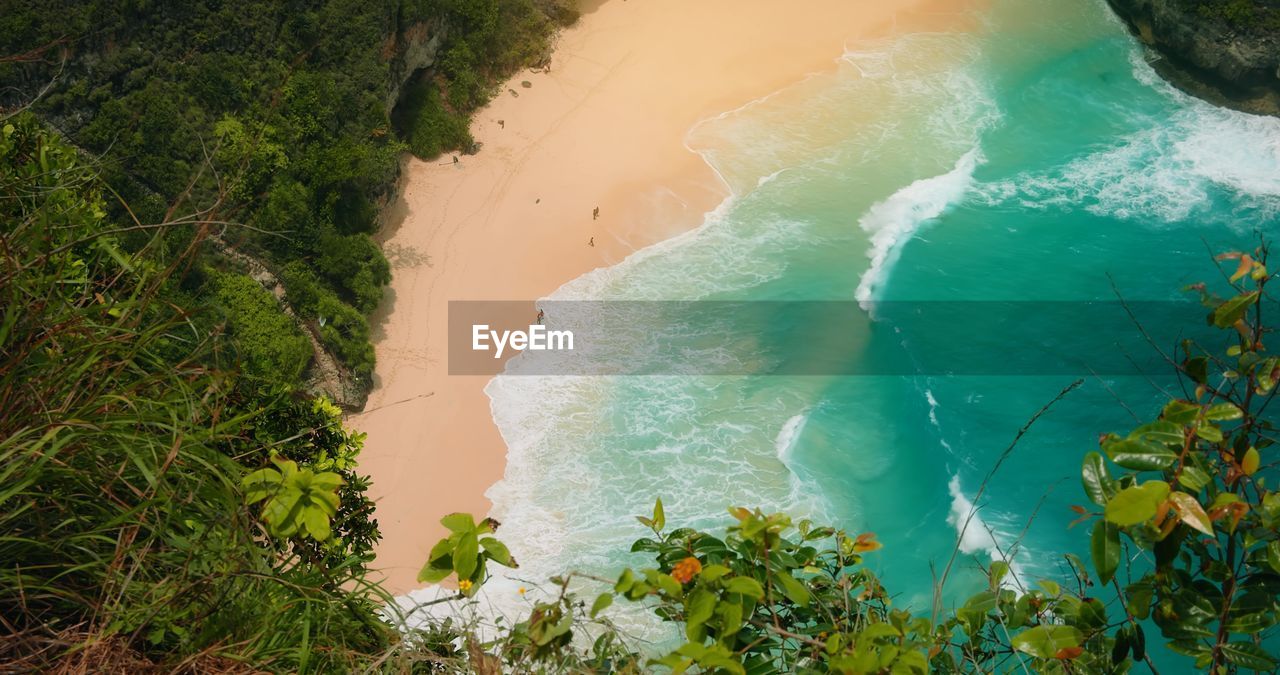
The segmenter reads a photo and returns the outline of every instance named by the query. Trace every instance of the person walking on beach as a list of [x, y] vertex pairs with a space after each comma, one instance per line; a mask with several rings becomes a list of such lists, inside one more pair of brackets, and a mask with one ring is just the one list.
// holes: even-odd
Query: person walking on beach
[[589, 240], [588, 244], [590, 247], [594, 247], [595, 246], [594, 241], [594, 237], [591, 237]]
[[596, 206], [593, 210], [593, 221], [598, 219], [599, 214], [600, 210], [598, 206]]

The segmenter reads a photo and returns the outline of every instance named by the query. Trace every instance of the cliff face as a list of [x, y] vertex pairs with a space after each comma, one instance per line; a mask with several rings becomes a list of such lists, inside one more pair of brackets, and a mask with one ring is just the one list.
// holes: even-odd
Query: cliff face
[[444, 31], [437, 21], [423, 21], [404, 26], [387, 38], [383, 46], [383, 55], [390, 65], [389, 89], [385, 101], [385, 108], [389, 115], [399, 100], [404, 86], [415, 73], [434, 65], [444, 37]]
[[1143, 42], [1154, 49], [1161, 57], [1154, 65], [1161, 74], [1181, 89], [1214, 103], [1257, 114], [1280, 115], [1280, 4], [1273, 0], [1107, 0]]

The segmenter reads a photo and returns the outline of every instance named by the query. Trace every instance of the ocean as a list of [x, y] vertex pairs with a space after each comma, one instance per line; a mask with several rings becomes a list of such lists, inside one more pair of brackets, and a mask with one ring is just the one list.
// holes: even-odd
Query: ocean
[[[1183, 285], [1218, 276], [1210, 252], [1255, 247], [1258, 235], [1280, 230], [1280, 121], [1220, 109], [1180, 93], [1155, 75], [1141, 48], [1100, 0], [999, 0], [982, 10], [970, 32], [908, 34], [851, 48], [832, 70], [698, 124], [686, 138], [733, 191], [700, 227], [565, 284], [547, 300], [847, 301], [854, 310], [902, 301], [1159, 301], [1184, 299]], [[1068, 528], [1071, 505], [1085, 502], [1079, 482], [1081, 460], [1105, 431], [1126, 431], [1135, 424], [1127, 409], [1153, 416], [1165, 397], [1147, 377], [1081, 373], [1084, 383], [1033, 425], [978, 496], [983, 481], [1027, 420], [1078, 376], [1069, 373], [948, 375], [944, 372], [853, 376], [717, 376], [673, 373], [640, 377], [498, 376], [485, 389], [509, 452], [505, 477], [487, 492], [524, 579], [542, 579], [570, 569], [607, 575], [648, 562], [628, 548], [645, 531], [634, 519], [662, 497], [669, 522], [716, 529], [728, 524], [727, 506], [756, 506], [877, 534], [885, 548], [866, 559], [903, 606], [928, 611], [935, 573], [945, 565], [971, 509], [978, 508], [944, 596], [953, 601], [983, 584], [977, 562], [1008, 556], [1024, 582], [1068, 577], [1063, 554], [1087, 552], [1088, 531]], [[870, 339], [850, 341], [848, 359], [873, 364], [890, 350], [938, 339], [938, 331], [875, 315]], [[760, 341], [808, 349], [803, 327], [778, 321]], [[957, 334], [981, 334], [987, 318], [975, 311], [968, 321]], [[1055, 331], [1046, 330], [1038, 347], [1054, 350]], [[1001, 349], [997, 339], [973, 349]]]

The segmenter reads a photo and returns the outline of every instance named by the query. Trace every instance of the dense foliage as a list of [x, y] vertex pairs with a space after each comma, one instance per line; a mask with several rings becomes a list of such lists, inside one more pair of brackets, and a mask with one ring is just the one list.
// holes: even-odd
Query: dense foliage
[[[193, 211], [213, 209], [209, 220], [245, 223], [248, 227], [223, 228], [207, 241], [233, 246], [266, 262], [273, 270], [293, 269], [282, 278], [296, 309], [349, 372], [357, 389], [370, 386], [373, 364], [366, 315], [376, 307], [391, 276], [387, 262], [369, 235], [377, 229], [379, 209], [392, 192], [405, 144], [391, 126], [392, 108], [405, 78], [414, 82], [398, 116], [407, 145], [423, 156], [471, 146], [466, 116], [490, 97], [496, 79], [545, 57], [555, 25], [574, 17], [557, 3], [528, 0], [411, 0], [291, 2], [14, 1], [0, 11], [0, 55], [13, 55], [0, 60], [0, 107], [28, 104], [81, 148], [102, 157], [107, 182], [144, 224], [165, 221], [171, 204], [181, 200]], [[254, 297], [247, 278], [232, 279], [233, 268], [210, 276], [216, 286], [206, 299], [229, 310], [231, 332], [256, 372], [277, 371], [280, 383], [296, 384], [301, 343], [297, 329], [257, 324], [262, 311], [278, 312]], [[400, 70], [405, 42], [442, 35], [434, 70], [419, 78]], [[181, 255], [194, 231], [193, 227], [171, 227], [155, 253]], [[126, 249], [148, 243], [150, 238], [131, 236], [121, 240]], [[118, 203], [107, 208], [114, 220], [126, 220]], [[243, 309], [256, 318], [234, 318]]]
[[[340, 671], [388, 652], [398, 638], [377, 616], [378, 591], [364, 580], [363, 569], [377, 532], [353, 462], [361, 439], [341, 429], [336, 407], [258, 388], [253, 378], [209, 368], [220, 339], [199, 329], [193, 314], [164, 298], [172, 270], [157, 253], [162, 234], [132, 253], [121, 248], [119, 238], [127, 233], [109, 225], [103, 186], [75, 152], [23, 114], [0, 123], [0, 406], [0, 660], [21, 671], [56, 667], [89, 670], [142, 670], [157, 662], [224, 671], [246, 661], [277, 670], [314, 669]], [[267, 464], [272, 454], [317, 473], [333, 473], [344, 485], [330, 496], [337, 505], [325, 521], [326, 541], [265, 538], [256, 508], [248, 506], [239, 485], [249, 471]]]

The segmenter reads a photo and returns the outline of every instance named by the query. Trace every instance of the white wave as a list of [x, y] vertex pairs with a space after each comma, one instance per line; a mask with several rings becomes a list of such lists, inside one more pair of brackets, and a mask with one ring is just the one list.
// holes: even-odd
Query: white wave
[[791, 463], [792, 454], [808, 418], [806, 411], [793, 416], [784, 424], [776, 438], [775, 443], [776, 456], [781, 463], [794, 473], [794, 469]]
[[1002, 544], [998, 539], [997, 535], [1001, 534], [991, 527], [988, 522], [978, 515], [978, 509], [962, 491], [959, 475], [954, 475], [949, 482], [948, 487], [952, 500], [947, 522], [955, 528], [957, 533], [959, 550], [964, 554], [987, 553], [992, 561], [1004, 561], [1010, 566], [1010, 572], [1002, 583], [1005, 587], [1020, 591], [1024, 590], [1024, 580], [1022, 568], [1018, 561], [1018, 551], [1011, 551], [1011, 544]]
[[[1098, 215], [1123, 219], [1154, 218], [1169, 224], [1211, 215], [1215, 191], [1228, 191], [1237, 208], [1268, 219], [1280, 213], [1280, 118], [1259, 116], [1221, 108], [1181, 92], [1159, 76], [1136, 46], [1129, 54], [1134, 80], [1160, 93], [1173, 107], [1171, 112], [1134, 119], [1146, 127], [1125, 135], [1105, 146], [1060, 166], [1019, 175], [1010, 180], [976, 188], [989, 204], [1012, 201], [1025, 208], [1083, 209]], [[1232, 213], [1232, 221], [1249, 220], [1241, 214]]]
[[859, 226], [871, 235], [870, 266], [862, 276], [855, 293], [856, 299], [866, 307], [876, 292], [881, 290], [893, 265], [899, 256], [901, 248], [926, 222], [941, 216], [948, 207], [962, 200], [972, 185], [976, 168], [983, 160], [981, 150], [975, 146], [960, 158], [952, 170], [940, 175], [918, 180], [899, 190], [886, 199], [873, 205], [860, 219]]

